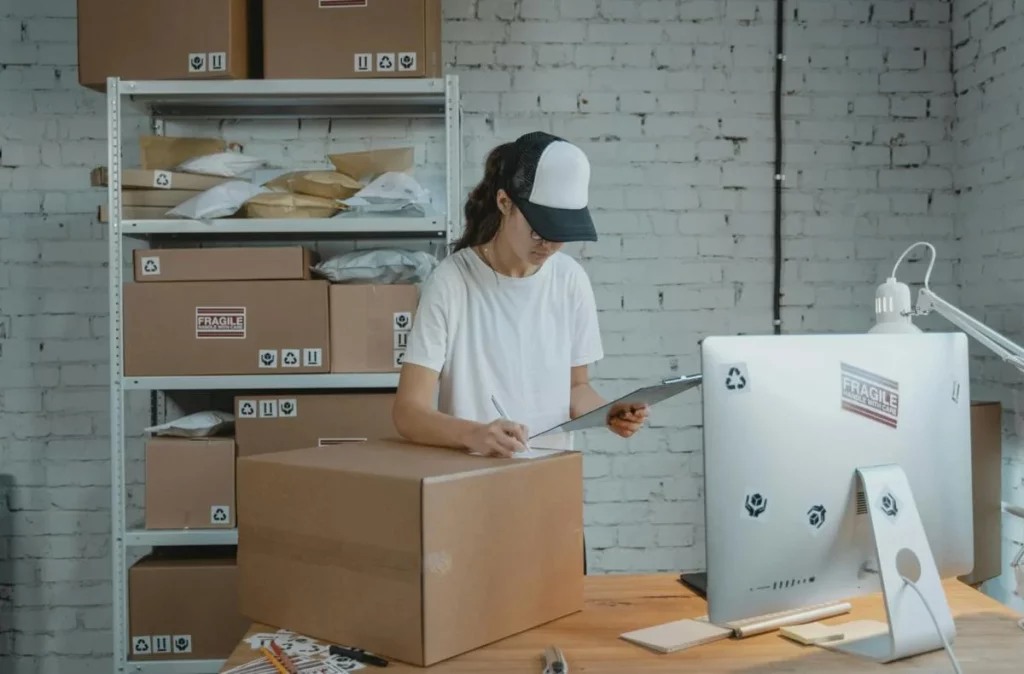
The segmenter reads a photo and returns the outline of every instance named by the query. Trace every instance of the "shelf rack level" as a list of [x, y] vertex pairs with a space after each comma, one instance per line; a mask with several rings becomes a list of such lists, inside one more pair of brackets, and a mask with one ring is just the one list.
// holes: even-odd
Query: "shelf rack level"
[[[397, 384], [397, 374], [260, 375], [212, 377], [125, 377], [123, 373], [123, 256], [125, 238], [148, 239], [167, 236], [192, 238], [302, 235], [310, 238], [411, 236], [452, 242], [457, 233], [462, 200], [462, 117], [458, 75], [429, 79], [185, 81], [126, 81], [115, 77], [107, 79], [108, 181], [109, 236], [108, 241], [110, 346], [112, 586], [113, 626], [113, 661], [115, 674], [216, 674], [223, 660], [130, 661], [127, 573], [127, 549], [167, 546], [237, 544], [237, 530], [156, 531], [129, 529], [126, 520], [125, 395], [127, 391], [301, 389], [339, 390], [393, 389]], [[184, 220], [121, 220], [121, 205], [123, 147], [122, 106], [127, 103], [141, 105], [149, 111], [156, 133], [162, 133], [165, 119], [215, 119], [427, 117], [443, 120], [445, 131], [445, 212], [444, 216], [407, 217], [379, 216], [249, 222], [238, 220], [203, 222]]]

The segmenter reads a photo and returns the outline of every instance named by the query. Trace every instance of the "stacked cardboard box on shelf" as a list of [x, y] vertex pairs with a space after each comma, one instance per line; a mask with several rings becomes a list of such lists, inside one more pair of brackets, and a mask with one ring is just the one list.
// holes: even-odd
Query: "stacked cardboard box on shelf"
[[114, 76], [127, 80], [366, 78], [405, 78], [438, 77], [441, 73], [441, 0], [262, 0], [262, 10], [249, 0], [180, 0], [170, 3], [153, 0], [78, 0], [78, 57], [80, 85], [104, 91], [107, 77]]

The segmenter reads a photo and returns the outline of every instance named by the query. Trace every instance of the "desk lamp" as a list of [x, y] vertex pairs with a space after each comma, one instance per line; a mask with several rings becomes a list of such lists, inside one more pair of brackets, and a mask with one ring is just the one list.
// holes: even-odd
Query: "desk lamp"
[[[990, 349], [1004, 361], [1013, 365], [1020, 373], [1024, 375], [1024, 348], [959, 309], [933, 292], [930, 287], [930, 276], [934, 266], [936, 254], [934, 246], [927, 242], [921, 241], [913, 244], [900, 255], [889, 278], [877, 288], [875, 305], [876, 323], [868, 332], [873, 334], [898, 333], [918, 333], [922, 331], [912, 323], [912, 316], [925, 315], [934, 310], [963, 331]], [[923, 288], [919, 291], [916, 310], [912, 305], [909, 287], [895, 278], [898, 267], [912, 250], [919, 246], [925, 246], [932, 254], [926, 271]], [[1017, 594], [1024, 598], [1024, 546], [1010, 565], [1016, 574]], [[1024, 508], [1004, 504], [1003, 510], [1024, 519]], [[1024, 619], [1018, 623], [1024, 630]]]

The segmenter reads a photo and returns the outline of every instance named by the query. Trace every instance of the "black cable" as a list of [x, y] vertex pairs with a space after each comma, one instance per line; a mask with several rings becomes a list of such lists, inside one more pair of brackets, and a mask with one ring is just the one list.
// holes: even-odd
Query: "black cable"
[[774, 109], [775, 135], [774, 196], [774, 277], [773, 300], [773, 324], [775, 334], [781, 334], [782, 324], [781, 318], [782, 278], [783, 253], [782, 248], [782, 188], [784, 179], [782, 157], [783, 147], [782, 99], [784, 52], [784, 19], [785, 5], [784, 0], [776, 0], [776, 47]]

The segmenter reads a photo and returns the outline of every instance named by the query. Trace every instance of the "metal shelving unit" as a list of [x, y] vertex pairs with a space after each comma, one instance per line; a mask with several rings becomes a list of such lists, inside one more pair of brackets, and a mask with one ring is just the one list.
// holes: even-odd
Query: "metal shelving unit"
[[[225, 238], [236, 240], [256, 239], [415, 238], [450, 243], [456, 235], [461, 202], [462, 126], [458, 76], [451, 75], [434, 79], [187, 81], [125, 81], [110, 77], [107, 82], [111, 417], [111, 503], [113, 582], [113, 656], [115, 673], [174, 674], [215, 674], [224, 662], [216, 660], [130, 661], [127, 573], [129, 549], [166, 546], [237, 545], [237, 529], [158, 531], [129, 528], [126, 512], [126, 479], [125, 395], [127, 391], [334, 390], [394, 389], [398, 381], [397, 374], [323, 374], [168, 377], [125, 377], [123, 373], [123, 259], [125, 239], [143, 240]], [[206, 222], [186, 220], [121, 220], [122, 147], [122, 105], [140, 105], [149, 113], [156, 133], [162, 133], [165, 120], [213, 119], [392, 118], [436, 118], [445, 125], [445, 212], [443, 216], [409, 217], [398, 215], [347, 216], [310, 220], [259, 220], [229, 219]]]

